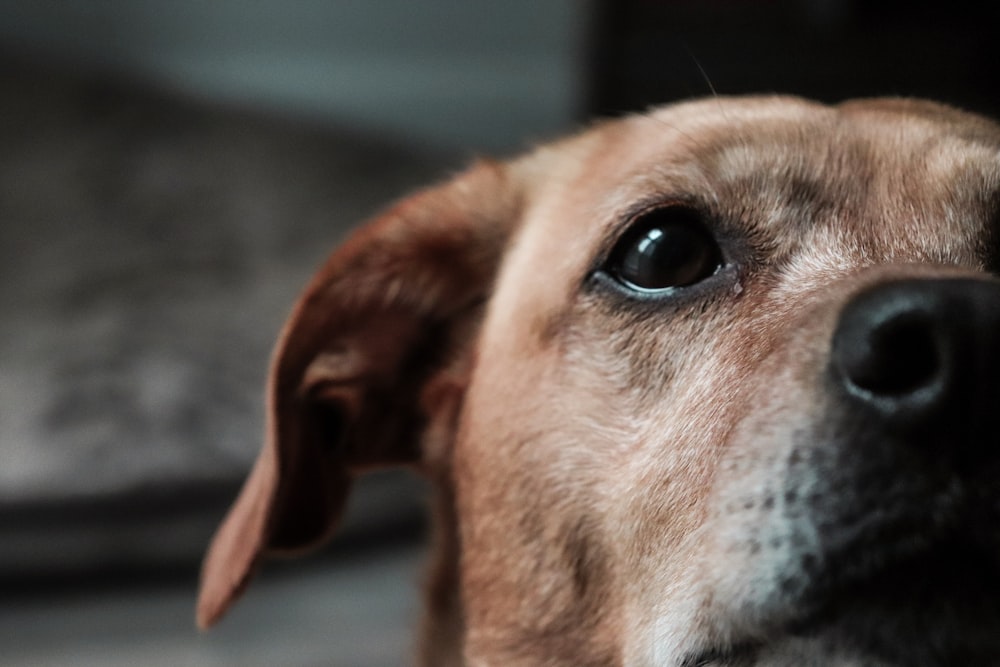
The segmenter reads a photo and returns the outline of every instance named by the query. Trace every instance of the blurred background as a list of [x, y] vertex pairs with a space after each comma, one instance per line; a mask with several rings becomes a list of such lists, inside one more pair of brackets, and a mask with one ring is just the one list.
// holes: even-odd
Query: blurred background
[[477, 155], [508, 155], [582, 126], [588, 119], [712, 93], [788, 92], [830, 101], [865, 95], [919, 95], [995, 115], [1000, 104], [995, 36], [1000, 10], [987, 3], [818, 0], [509, 0], [503, 3], [436, 0], [212, 0], [0, 0], [0, 662], [5, 665], [335, 665], [365, 667], [405, 664], [418, 607], [426, 488], [398, 471], [371, 476], [359, 487], [341, 535], [319, 555], [297, 564], [274, 563], [217, 631], [199, 636], [192, 621], [199, 558], [256, 454], [263, 420], [262, 389], [270, 346], [298, 290], [324, 256], [357, 224], [394, 198], [455, 171]]

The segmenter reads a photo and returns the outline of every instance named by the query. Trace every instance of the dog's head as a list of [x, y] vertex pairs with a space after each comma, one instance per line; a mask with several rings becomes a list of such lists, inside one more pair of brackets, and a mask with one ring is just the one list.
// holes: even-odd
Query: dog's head
[[332, 256], [301, 298], [278, 345], [269, 385], [269, 439], [242, 494], [216, 539], [204, 568], [201, 621], [211, 623], [240, 591], [261, 554], [313, 546], [331, 533], [352, 476], [372, 466], [410, 463], [438, 482], [456, 526], [464, 655], [474, 665], [796, 665], [811, 664], [967, 665], [1000, 663], [1000, 456], [993, 456], [1000, 419], [1000, 285], [990, 275], [1000, 256], [1000, 129], [984, 119], [930, 103], [882, 99], [828, 107], [788, 98], [746, 98], [691, 102], [605, 124], [507, 163], [481, 163], [449, 183], [413, 196], [368, 225]]

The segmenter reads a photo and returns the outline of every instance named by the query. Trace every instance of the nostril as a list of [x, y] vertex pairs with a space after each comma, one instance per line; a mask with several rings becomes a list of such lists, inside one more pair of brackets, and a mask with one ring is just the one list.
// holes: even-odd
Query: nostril
[[1000, 352], [995, 342], [1000, 339], [1000, 284], [986, 279], [908, 279], [874, 285], [853, 295], [840, 311], [830, 342], [827, 370], [832, 423], [856, 435], [860, 442], [880, 441], [918, 449], [925, 454], [950, 457], [952, 463], [966, 470], [984, 462], [997, 463], [996, 433], [1000, 432], [1000, 413], [995, 400], [1000, 372]]
[[941, 371], [942, 361], [933, 319], [920, 311], [909, 310], [895, 313], [875, 323], [870, 322], [856, 330], [854, 336], [841, 336], [838, 341], [840, 349], [834, 351], [844, 378], [856, 388], [879, 396], [898, 397], [915, 392], [933, 383]]

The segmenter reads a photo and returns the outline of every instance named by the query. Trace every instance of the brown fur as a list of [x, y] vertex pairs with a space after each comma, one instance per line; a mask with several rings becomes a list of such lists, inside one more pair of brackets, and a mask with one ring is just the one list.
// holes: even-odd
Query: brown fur
[[[993, 203], [1000, 188], [1000, 130], [987, 120], [928, 102], [877, 99], [827, 107], [787, 97], [695, 101], [604, 124], [510, 162], [478, 164], [449, 183], [412, 196], [360, 230], [319, 272], [294, 310], [275, 353], [269, 390], [270, 423], [265, 450], [205, 561], [198, 615], [201, 626], [213, 624], [242, 589], [264, 554], [312, 547], [332, 532], [352, 476], [375, 465], [413, 464], [435, 483], [438, 543], [428, 588], [423, 665], [678, 665], [700, 654], [700, 664], [856, 664], [860, 659], [822, 631], [807, 640], [786, 629], [800, 609], [772, 581], [783, 572], [792, 577], [811, 552], [790, 542], [803, 538], [782, 523], [776, 507], [795, 508], [806, 480], [781, 495], [791, 462], [817, 459], [809, 474], [823, 474], [826, 448], [800, 441], [824, 416], [828, 403], [816, 381], [825, 363], [829, 339], [842, 306], [864, 287], [902, 277], [981, 276], [996, 263]], [[637, 301], [594, 280], [595, 269], [638, 212], [675, 201], [710, 210], [729, 246], [720, 286], [669, 301]], [[756, 648], [727, 659], [725, 651], [751, 643]]]

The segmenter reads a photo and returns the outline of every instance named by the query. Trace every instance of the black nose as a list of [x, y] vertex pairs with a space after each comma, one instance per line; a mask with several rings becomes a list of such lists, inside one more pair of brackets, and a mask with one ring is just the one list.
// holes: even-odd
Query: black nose
[[831, 369], [848, 407], [876, 415], [890, 431], [927, 430], [965, 432], [963, 439], [980, 439], [987, 424], [998, 420], [1000, 400], [1000, 282], [970, 279], [909, 280], [881, 284], [856, 295], [843, 309], [832, 340]]

